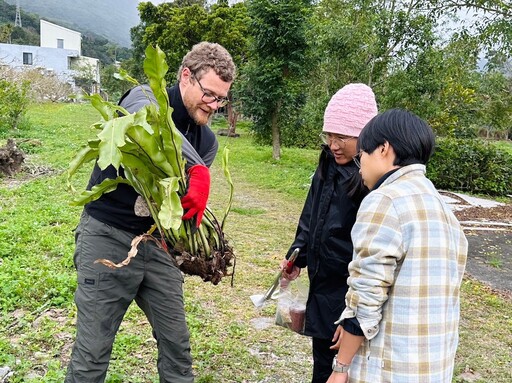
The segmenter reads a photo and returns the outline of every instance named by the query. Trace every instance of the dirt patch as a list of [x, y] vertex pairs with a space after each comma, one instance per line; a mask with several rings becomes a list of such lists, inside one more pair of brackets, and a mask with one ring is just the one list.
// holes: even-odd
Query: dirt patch
[[32, 163], [29, 158], [21, 167], [20, 171], [14, 175], [6, 177], [0, 179], [1, 184], [9, 189], [15, 189], [28, 182], [39, 177], [48, 176], [56, 173], [56, 170], [46, 165], [43, 165]]
[[459, 221], [470, 221], [474, 220], [491, 221], [504, 222], [508, 223], [512, 223], [512, 204], [505, 204], [507, 205], [493, 207], [489, 208], [481, 207], [468, 207], [454, 212]]

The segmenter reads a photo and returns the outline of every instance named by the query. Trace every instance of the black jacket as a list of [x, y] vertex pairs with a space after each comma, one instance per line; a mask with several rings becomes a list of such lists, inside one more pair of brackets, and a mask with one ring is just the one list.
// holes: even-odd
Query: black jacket
[[[137, 192], [130, 186], [125, 184], [119, 184], [115, 191], [102, 195], [99, 199], [89, 203], [85, 207], [86, 212], [96, 219], [117, 228], [139, 235], [147, 231], [155, 221], [148, 215], [135, 214], [135, 204], [139, 196]], [[187, 167], [199, 163], [203, 164], [209, 167], [213, 161], [218, 147], [218, 143], [214, 134], [208, 126], [198, 126], [189, 115], [184, 105], [178, 85], [167, 89], [168, 93], [170, 106], [173, 107], [172, 120], [185, 139], [182, 146], [183, 155], [187, 160]], [[135, 87], [121, 98], [120, 105], [126, 108], [131, 114], [143, 105], [149, 102], [145, 93], [140, 91], [140, 87]], [[117, 175], [124, 176], [123, 168], [120, 168], [118, 173], [112, 165], [102, 171], [96, 164], [91, 175], [87, 188], [89, 190], [95, 185], [108, 178], [115, 179]], [[152, 92], [146, 86], [146, 92]]]
[[352, 162], [342, 166], [336, 163], [333, 156], [328, 148], [324, 147], [299, 221], [295, 239], [287, 256], [297, 247], [301, 249], [295, 264], [302, 268], [307, 266], [310, 285], [306, 310], [305, 335], [323, 339], [331, 339], [337, 326], [333, 323], [338, 319], [345, 307], [345, 295], [347, 291], [348, 264], [352, 259], [353, 246], [351, 240], [351, 230], [356, 218], [356, 213], [364, 193], [354, 197], [349, 197], [347, 193], [351, 188], [350, 184], [355, 181], [360, 182], [357, 166]]

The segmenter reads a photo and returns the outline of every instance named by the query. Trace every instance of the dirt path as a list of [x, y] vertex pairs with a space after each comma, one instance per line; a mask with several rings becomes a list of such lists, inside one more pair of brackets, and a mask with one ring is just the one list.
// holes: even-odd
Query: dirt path
[[496, 231], [476, 231], [468, 230], [466, 233], [469, 245], [468, 261], [466, 267], [466, 273], [477, 279], [512, 299], [512, 230]]
[[466, 273], [476, 279], [486, 284], [501, 294], [512, 299], [512, 205], [491, 200], [472, 197], [461, 194], [444, 193], [465, 231], [469, 246]]

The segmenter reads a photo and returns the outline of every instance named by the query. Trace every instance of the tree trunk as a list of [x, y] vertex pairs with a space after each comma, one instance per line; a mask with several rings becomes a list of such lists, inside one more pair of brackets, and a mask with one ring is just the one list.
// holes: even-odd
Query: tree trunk
[[279, 100], [274, 111], [272, 115], [271, 125], [272, 135], [272, 146], [273, 150], [272, 151], [273, 159], [278, 160], [280, 159], [280, 131], [278, 123], [278, 118], [281, 104], [281, 100]]
[[238, 118], [238, 114], [233, 108], [233, 107], [232, 103], [228, 103], [227, 106], [229, 130], [228, 131], [228, 136], [236, 136], [236, 125]]

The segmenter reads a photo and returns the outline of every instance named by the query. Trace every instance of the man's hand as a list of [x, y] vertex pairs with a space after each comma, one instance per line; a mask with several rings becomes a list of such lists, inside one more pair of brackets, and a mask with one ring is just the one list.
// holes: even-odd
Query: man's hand
[[183, 208], [186, 212], [181, 219], [186, 220], [190, 219], [197, 215], [196, 220], [196, 226], [199, 227], [201, 223], [204, 212], [206, 208], [209, 195], [210, 183], [210, 176], [209, 169], [203, 165], [194, 165], [188, 170], [189, 180], [188, 193], [180, 199]]

